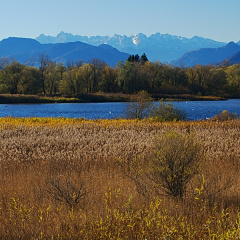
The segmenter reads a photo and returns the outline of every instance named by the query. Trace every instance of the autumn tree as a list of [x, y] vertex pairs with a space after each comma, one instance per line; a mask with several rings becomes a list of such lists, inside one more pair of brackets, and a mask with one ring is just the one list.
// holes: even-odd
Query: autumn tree
[[11, 63], [10, 59], [6, 57], [1, 57], [0, 62], [0, 70], [5, 68], [5, 67]]
[[80, 80], [81, 82], [79, 72], [80, 71], [78, 67], [73, 67], [75, 68], [70, 69], [67, 71], [63, 73], [63, 76], [60, 82], [60, 92], [66, 94], [74, 95], [80, 93], [81, 89], [80, 84], [81, 86]]
[[162, 74], [164, 67], [164, 65], [159, 62], [152, 63], [150, 62], [146, 62], [143, 67], [146, 72], [147, 72], [148, 78], [149, 90], [152, 92], [159, 91], [160, 88], [162, 84]]
[[83, 78], [84, 84], [84, 88], [86, 93], [92, 93], [93, 91], [93, 73], [91, 64], [87, 63], [89, 64], [84, 64], [81, 68], [81, 73]]
[[41, 83], [42, 89], [44, 96], [46, 93], [46, 80], [47, 68], [51, 61], [49, 57], [49, 56], [46, 55], [42, 53], [39, 57], [39, 69], [41, 76]]
[[199, 93], [204, 94], [205, 92], [205, 88], [203, 87], [207, 85], [206, 84], [210, 75], [210, 71], [212, 67], [211, 65], [206, 66], [202, 66], [197, 64], [196, 66], [192, 68], [190, 67], [188, 70], [188, 79], [190, 88], [193, 92], [194, 93]]
[[102, 80], [99, 86], [100, 91], [107, 92], [116, 92], [118, 91], [117, 76], [117, 70], [108, 66], [107, 66], [103, 69], [102, 74]]
[[52, 61], [51, 60], [46, 68], [44, 75], [45, 81], [44, 79], [44, 84], [45, 92], [50, 95], [55, 94], [59, 91], [58, 90], [59, 83], [61, 79], [62, 70], [62, 66], [61, 66], [57, 64]]
[[235, 64], [235, 65], [230, 66], [225, 70], [227, 77], [227, 82], [229, 94], [233, 95], [237, 97], [239, 97], [240, 95], [240, 66], [239, 64]]
[[89, 63], [91, 68], [92, 74], [92, 92], [98, 92], [99, 90], [99, 85], [101, 81], [102, 73], [103, 69], [108, 65], [103, 61], [102, 61], [99, 59], [96, 58], [89, 61]]
[[207, 95], [220, 95], [224, 94], [225, 91], [226, 93], [227, 81], [227, 77], [225, 71], [221, 68], [214, 68], [210, 69], [208, 80], [206, 81], [204, 87]]

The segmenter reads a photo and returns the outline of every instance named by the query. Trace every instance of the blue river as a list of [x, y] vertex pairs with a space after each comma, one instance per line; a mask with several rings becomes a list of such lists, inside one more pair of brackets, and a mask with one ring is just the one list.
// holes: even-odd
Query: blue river
[[[0, 104], [0, 117], [5, 117], [9, 116], [16, 117], [55, 117], [79, 118], [94, 119], [106, 119], [121, 118], [125, 109], [129, 103], [116, 102], [118, 103], [107, 103], [66, 103], [44, 104]], [[190, 101], [172, 102], [174, 106], [180, 108], [185, 111], [188, 119], [191, 120], [195, 120], [208, 119], [220, 113], [224, 110], [226, 110], [232, 113], [237, 113], [240, 117], [240, 99], [230, 99], [225, 101]]]

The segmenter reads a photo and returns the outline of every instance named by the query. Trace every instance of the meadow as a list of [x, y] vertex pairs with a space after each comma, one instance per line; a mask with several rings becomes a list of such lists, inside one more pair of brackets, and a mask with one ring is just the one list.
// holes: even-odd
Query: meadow
[[[128, 120], [124, 119], [106, 120], [95, 120], [56, 118], [0, 118], [0, 239], [236, 239], [240, 238], [240, 186], [239, 170], [240, 152], [240, 120], [218, 121], [155, 122], [148, 120]], [[182, 198], [176, 198], [168, 194], [159, 186], [154, 185], [152, 179], [143, 174], [147, 169], [148, 163], [152, 156], [154, 143], [156, 138], [172, 131], [184, 136], [192, 134], [194, 138], [201, 146], [201, 157], [199, 161], [199, 169], [192, 179], [188, 182], [186, 192]]]

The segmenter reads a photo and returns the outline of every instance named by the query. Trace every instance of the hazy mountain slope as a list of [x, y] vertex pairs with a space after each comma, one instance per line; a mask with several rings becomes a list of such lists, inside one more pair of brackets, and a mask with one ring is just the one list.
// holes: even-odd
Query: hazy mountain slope
[[230, 63], [231, 65], [236, 64], [240, 64], [240, 51], [238, 51], [238, 52], [226, 59], [226, 61]]
[[85, 63], [94, 58], [97, 58], [106, 62], [111, 66], [114, 66], [117, 62], [121, 60], [125, 61], [129, 56], [129, 54], [121, 52], [114, 48], [110, 46], [93, 46], [85, 43], [79, 42], [62, 43], [54, 44], [41, 44], [37, 41], [32, 39], [22, 38], [10, 38], [0, 41], [0, 57], [14, 58], [22, 63], [27, 63], [31, 59], [35, 59], [36, 65], [40, 55], [43, 53], [51, 58], [49, 59], [65, 64], [69, 61], [83, 60]]
[[148, 37], [142, 33], [136, 34], [130, 36], [122, 35], [115, 35], [111, 37], [107, 36], [92, 36], [90, 37], [78, 35], [73, 35], [69, 33], [60, 32], [56, 37], [50, 36], [46, 36], [43, 34], [39, 35], [36, 39], [41, 43], [62, 43], [79, 41], [87, 43], [96, 46], [103, 44], [107, 44], [123, 52], [127, 52], [131, 54], [139, 54], [140, 56], [145, 52], [150, 61], [154, 61], [158, 60], [162, 62], [170, 62], [179, 58], [187, 52], [201, 48], [215, 48], [226, 45], [226, 43], [218, 42], [213, 40], [200, 37], [187, 38], [165, 34], [157, 33], [152, 35]]
[[9, 37], [11, 38], [4, 39], [1, 41], [0, 42], [0, 55], [2, 56], [6, 56], [15, 54], [19, 54], [28, 51], [33, 51], [37, 49], [44, 49], [44, 46], [37, 41], [33, 39], [25, 38], [21, 38]]
[[233, 42], [229, 42], [226, 46], [217, 48], [205, 48], [194, 51], [189, 52], [185, 54], [180, 58], [177, 60], [172, 62], [173, 65], [179, 66], [183, 66], [188, 67], [193, 66], [197, 64], [203, 65], [212, 64], [218, 64], [220, 63], [237, 52], [240, 51], [240, 46]]

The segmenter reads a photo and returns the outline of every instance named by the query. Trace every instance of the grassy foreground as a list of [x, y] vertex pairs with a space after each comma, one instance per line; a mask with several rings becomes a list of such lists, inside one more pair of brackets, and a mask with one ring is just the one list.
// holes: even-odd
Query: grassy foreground
[[[93, 120], [58, 118], [0, 118], [0, 239], [238, 239], [240, 235], [240, 214], [239, 210], [240, 184], [239, 172], [240, 150], [240, 120], [234, 120], [221, 122], [215, 121], [182, 122], [174, 123], [158, 123], [149, 121], [125, 120]], [[174, 131], [183, 134], [195, 133], [196, 140], [202, 144], [204, 153], [201, 162], [200, 172], [189, 183], [186, 196], [182, 199], [175, 199], [167, 196], [161, 191], [157, 193], [136, 184], [136, 181], [124, 172], [119, 164], [119, 159], [128, 165], [132, 161], [147, 161], [151, 155], [154, 138], [170, 131]]]

